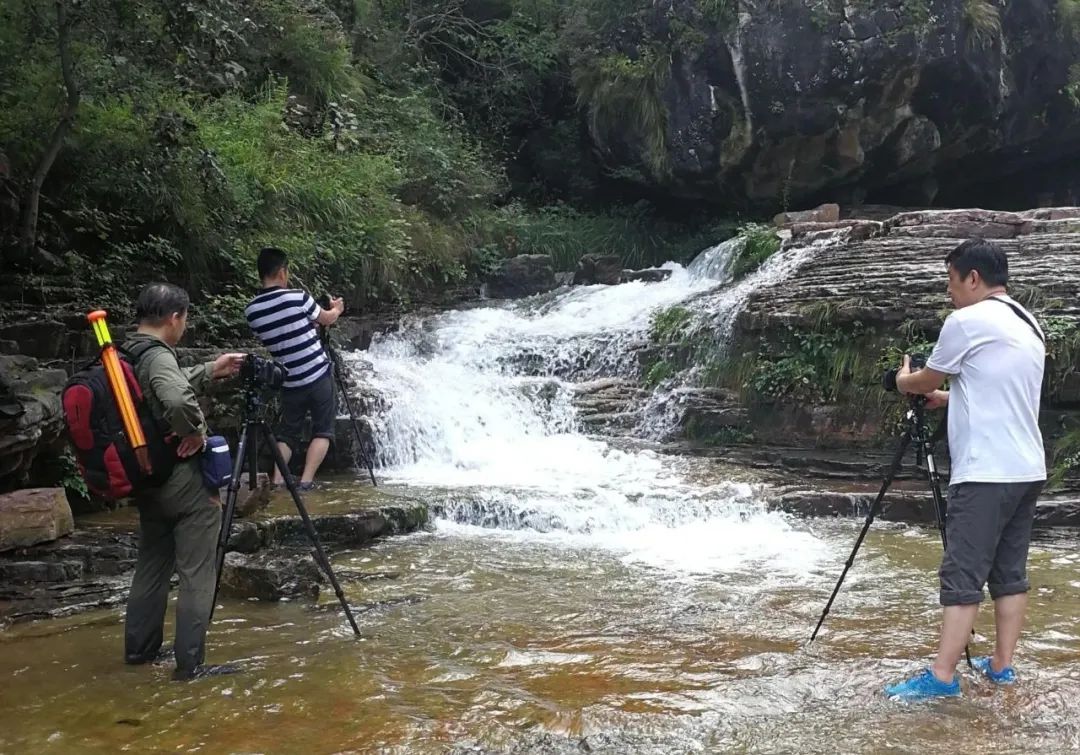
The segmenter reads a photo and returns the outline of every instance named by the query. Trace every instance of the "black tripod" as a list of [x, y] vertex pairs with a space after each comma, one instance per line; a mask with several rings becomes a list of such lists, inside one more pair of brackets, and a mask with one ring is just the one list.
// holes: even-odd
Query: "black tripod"
[[378, 486], [373, 470], [373, 463], [366, 449], [366, 445], [358, 426], [356, 413], [353, 407], [352, 401], [343, 378], [344, 370], [344, 364], [339, 354], [330, 342], [328, 330], [323, 331], [323, 345], [331, 360], [333, 370], [339, 393], [344, 399], [350, 418], [350, 424], [354, 433], [361, 461], [368, 470], [373, 486]]
[[[933, 454], [933, 446], [944, 429], [944, 420], [936, 436], [931, 434], [926, 421], [925, 410], [926, 399], [922, 396], [910, 397], [910, 406], [905, 416], [905, 428], [892, 462], [883, 479], [882, 487], [870, 508], [864, 525], [846, 562], [843, 570], [809, 640], [813, 643], [827, 616], [862, 543], [879, 511], [884, 498], [890, 486], [903, 464], [904, 457], [910, 445], [916, 444], [916, 467], [924, 461], [928, 481], [934, 503], [936, 522], [939, 530], [943, 548], [947, 548], [946, 523], [946, 508], [940, 487], [940, 478]], [[970, 650], [965, 648], [967, 663], [971, 665]]]
[[257, 485], [258, 455], [261, 438], [267, 438], [276, 467], [279, 471], [302, 519], [304, 527], [313, 547], [312, 556], [317, 566], [323, 571], [331, 585], [355, 634], [360, 637], [360, 631], [314, 526], [296, 486], [296, 481], [289, 471], [276, 439], [265, 420], [263, 403], [260, 398], [258, 386], [250, 383], [245, 388], [245, 406], [242, 419], [243, 423], [225, 504], [217, 552], [217, 568], [214, 595], [215, 605], [220, 584], [226, 549], [231, 531], [240, 484], [240, 478], [246, 456], [249, 476], [249, 490], [254, 491]]

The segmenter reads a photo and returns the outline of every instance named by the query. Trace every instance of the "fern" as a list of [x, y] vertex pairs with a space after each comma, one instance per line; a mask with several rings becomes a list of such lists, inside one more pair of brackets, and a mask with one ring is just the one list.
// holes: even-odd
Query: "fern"
[[992, 45], [1001, 38], [1002, 28], [999, 7], [991, 0], [965, 0], [963, 9], [968, 28], [967, 44], [973, 48], [986, 48]]
[[649, 48], [636, 60], [617, 54], [608, 55], [580, 67], [573, 72], [573, 79], [577, 94], [578, 105], [588, 109], [590, 131], [599, 147], [610, 153], [610, 136], [621, 131], [628, 124], [642, 141], [645, 164], [656, 177], [666, 177], [670, 172], [670, 164], [667, 152], [667, 110], [662, 100], [662, 93], [670, 74], [670, 55]]

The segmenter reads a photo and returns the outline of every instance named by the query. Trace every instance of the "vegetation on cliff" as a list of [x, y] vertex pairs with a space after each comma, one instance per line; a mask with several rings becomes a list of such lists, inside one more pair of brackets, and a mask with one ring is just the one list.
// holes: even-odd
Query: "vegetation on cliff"
[[[630, 266], [689, 256], [722, 232], [705, 223], [669, 218], [645, 198], [602, 188], [617, 185], [593, 161], [582, 113], [597, 116], [619, 103], [637, 108], [632, 90], [585, 96], [574, 91], [570, 49], [582, 41], [573, 23], [583, 12], [597, 26], [619, 17], [609, 0], [585, 4], [507, 0], [484, 5], [453, 0], [195, 0], [171, 5], [145, 0], [57, 0], [45, 4], [12, 0], [0, 12], [0, 224], [5, 262], [70, 274], [102, 303], [123, 306], [141, 281], [161, 275], [188, 285], [216, 316], [203, 323], [203, 334], [228, 333], [253, 282], [252, 259], [259, 246], [273, 243], [291, 251], [300, 280], [314, 290], [335, 289], [357, 304], [404, 303], [482, 273], [509, 253], [550, 253], [564, 270], [586, 252], [619, 253]], [[542, 181], [521, 156], [527, 150], [530, 160], [563, 163], [560, 185]]]

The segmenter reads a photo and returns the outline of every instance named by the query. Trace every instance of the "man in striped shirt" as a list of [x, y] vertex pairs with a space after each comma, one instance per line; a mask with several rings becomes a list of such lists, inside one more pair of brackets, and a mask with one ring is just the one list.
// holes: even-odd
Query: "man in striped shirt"
[[[305, 415], [310, 412], [312, 420], [312, 439], [308, 447], [299, 489], [312, 490], [315, 475], [326, 455], [333, 436], [337, 409], [331, 363], [320, 341], [316, 325], [329, 326], [336, 322], [345, 307], [342, 298], [331, 299], [331, 309], [321, 308], [306, 291], [288, 288], [289, 274], [287, 254], [280, 249], [268, 247], [260, 250], [257, 265], [263, 287], [245, 310], [248, 323], [275, 360], [283, 364], [288, 372], [282, 396], [283, 424], [279, 433], [279, 445], [287, 463], [299, 444]], [[282, 481], [280, 470], [275, 472], [274, 484], [280, 485]]]

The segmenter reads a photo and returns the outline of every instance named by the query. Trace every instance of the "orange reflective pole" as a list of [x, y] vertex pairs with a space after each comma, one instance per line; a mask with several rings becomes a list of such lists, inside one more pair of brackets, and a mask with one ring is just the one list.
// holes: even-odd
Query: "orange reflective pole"
[[119, 357], [108, 330], [105, 319], [107, 312], [98, 309], [87, 316], [101, 349], [101, 359], [129, 442], [134, 449], [137, 460], [144, 473], [152, 472], [146, 440], [127, 384], [119, 361]]

